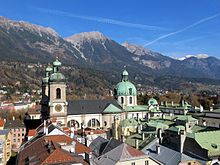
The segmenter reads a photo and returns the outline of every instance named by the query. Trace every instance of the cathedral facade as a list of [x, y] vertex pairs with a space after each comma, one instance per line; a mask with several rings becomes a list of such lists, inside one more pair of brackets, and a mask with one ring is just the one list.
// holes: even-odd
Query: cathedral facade
[[[121, 81], [115, 86], [114, 93], [114, 99], [96, 100], [67, 100], [66, 95], [66, 80], [65, 76], [61, 73], [61, 62], [57, 59], [53, 62], [53, 66], [48, 65], [45, 71], [45, 76], [42, 81], [42, 98], [41, 103], [42, 107], [41, 110], [42, 120], [50, 120], [58, 125], [62, 127], [68, 127], [78, 129], [82, 127], [82, 126], [92, 128], [110, 128], [116, 123], [122, 120], [129, 118], [136, 118], [136, 119], [149, 117], [149, 113], [148, 106], [137, 105], [137, 91], [135, 86], [130, 82], [128, 78], [129, 74], [126, 70], [123, 71]], [[155, 112], [160, 113], [159, 110]]]

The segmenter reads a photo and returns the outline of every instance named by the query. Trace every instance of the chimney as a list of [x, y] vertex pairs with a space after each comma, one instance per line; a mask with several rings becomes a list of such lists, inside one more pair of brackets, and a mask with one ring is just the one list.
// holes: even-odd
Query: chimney
[[142, 133], [142, 139], [144, 142], [145, 138], [145, 133]]
[[75, 153], [76, 142], [74, 141], [72, 141], [72, 145], [70, 151], [71, 153]]
[[186, 122], [185, 125], [186, 132], [189, 132], [190, 130], [190, 126], [188, 122]]
[[183, 153], [184, 145], [184, 144], [186, 137], [186, 132], [183, 130], [181, 130], [180, 133], [180, 153]]
[[182, 99], [182, 107], [184, 107], [185, 103], [184, 99], [183, 101]]
[[159, 143], [156, 147], [156, 152], [158, 156], [160, 153], [160, 149], [161, 151]]
[[167, 101], [165, 101], [165, 107], [169, 106], [168, 105]]
[[139, 140], [137, 139], [135, 139], [135, 146], [137, 150], [139, 147]]
[[150, 119], [150, 113], [147, 113], [147, 120], [149, 123]]
[[70, 130], [71, 131], [70, 136], [72, 139], [74, 136], [75, 131], [74, 133], [75, 129], [74, 127], [71, 127]]
[[205, 120], [203, 120], [203, 124], [202, 122], [203, 126], [206, 126], [207, 125]]
[[200, 105], [200, 112], [203, 112], [203, 107], [204, 106]]
[[162, 119], [165, 119], [165, 114], [163, 112], [162, 117]]
[[172, 100], [171, 104], [172, 108], [174, 106], [174, 102]]
[[160, 127], [157, 131], [157, 136], [159, 140], [159, 143], [162, 144], [162, 129]]
[[143, 127], [143, 125], [142, 124], [138, 124], [138, 132], [140, 135]]
[[184, 109], [183, 112], [184, 110], [184, 115], [186, 115], [188, 111], [184, 108]]
[[48, 127], [46, 125], [46, 130], [45, 135], [48, 135]]
[[210, 112], [213, 111], [213, 107], [211, 106], [210, 108]]
[[44, 128], [44, 132], [42, 133], [46, 134], [46, 120], [44, 120], [43, 124]]

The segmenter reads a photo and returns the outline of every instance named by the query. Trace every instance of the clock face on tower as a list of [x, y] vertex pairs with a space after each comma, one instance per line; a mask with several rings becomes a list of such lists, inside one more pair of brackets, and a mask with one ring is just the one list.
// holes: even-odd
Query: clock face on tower
[[62, 105], [61, 104], [57, 104], [55, 107], [55, 109], [58, 113], [59, 112], [62, 110]]

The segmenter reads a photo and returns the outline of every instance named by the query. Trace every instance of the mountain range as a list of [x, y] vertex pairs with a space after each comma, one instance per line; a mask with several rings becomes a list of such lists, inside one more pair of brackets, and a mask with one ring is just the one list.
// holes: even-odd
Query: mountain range
[[8, 61], [38, 63], [48, 63], [55, 59], [55, 57], [59, 57], [61, 62], [65, 65], [70, 66], [74, 66], [92, 69], [96, 71], [101, 71], [106, 73], [104, 78], [109, 81], [117, 78], [124, 66], [126, 66], [131, 76], [131, 79], [137, 83], [146, 84], [157, 84], [156, 80], [169, 77], [176, 78], [189, 78], [196, 79], [199, 81], [203, 79], [220, 79], [220, 61], [218, 58], [205, 56], [190, 56], [180, 59], [175, 59], [164, 55], [160, 53], [149, 50], [141, 46], [135, 44], [127, 43], [120, 44], [101, 33], [97, 31], [80, 33], [63, 39], [55, 30], [26, 22], [20, 21], [14, 21], [0, 16], [0, 61]]

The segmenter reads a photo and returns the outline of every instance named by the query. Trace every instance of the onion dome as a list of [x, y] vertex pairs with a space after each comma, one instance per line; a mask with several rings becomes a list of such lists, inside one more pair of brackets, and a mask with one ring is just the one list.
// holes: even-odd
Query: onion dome
[[65, 82], [66, 78], [65, 77], [62, 73], [58, 72], [51, 74], [50, 77], [50, 82]]
[[47, 69], [46, 67], [46, 72], [52, 72], [53, 70], [53, 69], [50, 65], [49, 63]]
[[58, 60], [58, 56], [54, 62], [53, 61], [53, 66], [61, 66], [61, 62]]
[[156, 99], [152, 98], [151, 97], [148, 101], [148, 105], [151, 106], [152, 105], [153, 106], [158, 105], [158, 103]]

